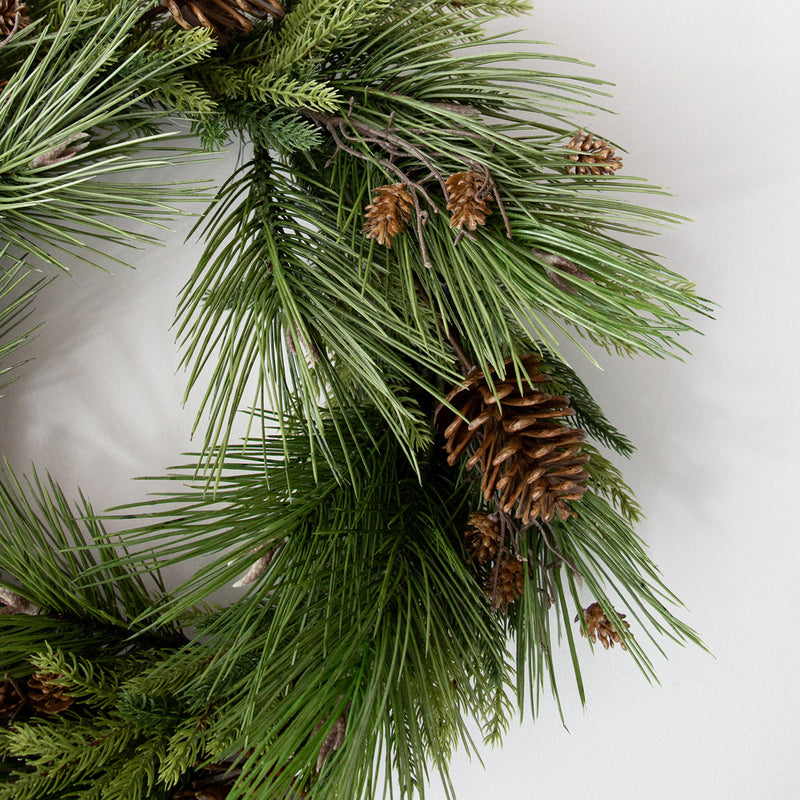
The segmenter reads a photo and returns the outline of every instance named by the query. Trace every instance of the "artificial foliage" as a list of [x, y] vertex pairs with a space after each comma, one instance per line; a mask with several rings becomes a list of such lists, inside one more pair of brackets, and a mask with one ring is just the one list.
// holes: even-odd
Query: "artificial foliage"
[[[580, 663], [596, 644], [620, 647], [651, 680], [663, 638], [699, 644], [633, 529], [642, 514], [613, 459], [630, 456], [634, 446], [606, 417], [562, 351], [564, 339], [592, 352], [669, 357], [686, 352], [683, 340], [709, 305], [634, 238], [675, 219], [630, 199], [657, 188], [626, 174], [620, 147], [575, 121], [597, 111], [605, 86], [513, 34], [489, 33], [486, 25], [530, 10], [522, 0], [168, 0], [163, 4], [134, 0], [0, 1], [0, 384], [24, 378], [32, 302], [78, 258], [107, 269], [107, 243], [147, 245], [171, 216], [206, 202], [194, 230], [206, 246], [176, 303], [176, 328], [189, 395], [198, 395], [198, 452], [166, 475], [172, 489], [98, 516], [84, 497], [72, 505], [52, 479], [0, 472], [0, 800], [194, 800], [422, 796], [434, 777], [453, 795], [447, 765], [456, 747], [479, 753], [482, 739], [497, 744], [517, 712], [535, 715], [545, 695], [564, 691], [552, 654], [566, 647], [578, 695], [585, 700]], [[235, 171], [217, 188], [194, 182], [194, 166], [231, 142], [244, 153]], [[166, 588], [159, 570], [188, 561], [198, 567], [183, 585]], [[216, 592], [234, 585], [240, 597], [221, 607], [211, 603]], [[167, 168], [184, 182], [160, 179]]]

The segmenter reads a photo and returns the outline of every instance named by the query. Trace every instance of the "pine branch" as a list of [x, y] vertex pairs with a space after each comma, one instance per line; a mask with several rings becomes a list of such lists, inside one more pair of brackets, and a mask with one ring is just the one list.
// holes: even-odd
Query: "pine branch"
[[[0, 266], [0, 381], [0, 391], [16, 378], [8, 379], [9, 373], [21, 366], [25, 361], [9, 363], [9, 359], [21, 348], [31, 340], [36, 327], [19, 332], [19, 327], [24, 323], [31, 311], [31, 305], [38, 294], [49, 282], [44, 278], [31, 283], [31, 269], [22, 261], [17, 260], [7, 267]], [[0, 251], [0, 265], [2, 264], [6, 250]]]
[[[40, 607], [111, 625], [123, 625], [150, 607], [151, 599], [140, 577], [125, 571], [120, 565], [117, 554], [106, 542], [107, 534], [84, 498], [77, 510], [72, 510], [59, 486], [49, 478], [43, 482], [35, 472], [31, 481], [20, 482], [6, 464], [0, 468], [0, 562], [5, 573], [10, 576], [9, 586]], [[87, 576], [91, 569], [96, 569], [103, 582], [98, 584]]]
[[[211, 412], [205, 446], [215, 473], [229, 445], [232, 423], [250, 379], [258, 378], [256, 405], [265, 395], [270, 406], [278, 410], [278, 422], [296, 413], [308, 420], [307, 431], [319, 443], [314, 458], [330, 449], [332, 443], [322, 437], [322, 407], [357, 407], [363, 396], [382, 414], [411, 459], [429, 435], [428, 422], [420, 420], [415, 403], [408, 404], [392, 390], [399, 384], [421, 385], [430, 393], [435, 388], [419, 375], [421, 366], [454, 378], [457, 374], [438, 332], [413, 330], [408, 320], [389, 306], [379, 287], [366, 283], [350, 246], [340, 240], [336, 224], [337, 204], [334, 194], [317, 184], [313, 200], [304, 183], [261, 155], [239, 172], [221, 190], [213, 208], [205, 215], [206, 230], [213, 234], [202, 257], [181, 298], [179, 335], [186, 346], [183, 364], [190, 365], [189, 390], [197, 384], [216, 347], [220, 356], [211, 371], [210, 386], [202, 400], [200, 413]], [[350, 427], [328, 431], [341, 440], [354, 441]], [[355, 382], [356, 392], [341, 380], [342, 370]], [[232, 232], [232, 240], [226, 241], [219, 231]]]
[[147, 97], [141, 86], [169, 80], [208, 46], [197, 38], [175, 55], [165, 54], [158, 58], [144, 48], [130, 53], [127, 40], [141, 12], [137, 0], [125, 0], [98, 18], [91, 3], [70, 3], [58, 29], [43, 28], [3, 88], [4, 126], [0, 136], [0, 160], [4, 166], [0, 189], [0, 237], [17, 253], [24, 253], [67, 269], [62, 253], [80, 253], [90, 259], [99, 254], [90, 241], [154, 241], [152, 237], [132, 231], [131, 222], [141, 220], [157, 224], [176, 213], [169, 203], [199, 197], [197, 190], [114, 184], [107, 179], [139, 169], [160, 168], [182, 162], [191, 151], [165, 146], [175, 133], [142, 134], [104, 141], [98, 131], [128, 131], [163, 121], [164, 112], [148, 110], [138, 104]]
[[80, 721], [64, 718], [49, 720], [44, 724], [34, 722], [15, 725], [0, 732], [0, 752], [15, 758], [24, 758], [33, 771], [15, 776], [13, 784], [0, 785], [0, 799], [5, 800], [37, 800], [46, 794], [68, 789], [74, 781], [97, 772], [128, 749], [135, 737], [135, 729], [111, 717], [94, 716], [91, 720]]

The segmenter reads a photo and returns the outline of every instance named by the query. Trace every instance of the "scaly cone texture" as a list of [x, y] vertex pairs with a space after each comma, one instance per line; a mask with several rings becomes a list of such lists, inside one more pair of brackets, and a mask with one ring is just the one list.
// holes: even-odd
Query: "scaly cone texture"
[[517, 600], [522, 595], [524, 588], [524, 563], [512, 555], [506, 554], [505, 558], [499, 561], [496, 566], [487, 577], [484, 584], [484, 589], [490, 597], [493, 610], [501, 609], [505, 612], [510, 604]]
[[497, 555], [501, 539], [500, 527], [496, 515], [490, 515], [483, 512], [473, 512], [468, 519], [468, 526], [464, 533], [466, 549], [471, 558], [482, 564], [493, 561]]
[[456, 414], [443, 404], [437, 409], [436, 420], [445, 437], [449, 464], [453, 465], [463, 454], [467, 454], [466, 469], [479, 467], [482, 473], [481, 491], [487, 501], [495, 499], [501, 511], [514, 514], [526, 525], [537, 519], [547, 523], [557, 513], [563, 521], [575, 515], [568, 501], [579, 500], [585, 492], [588, 475], [583, 468], [590, 458], [580, 452], [584, 436], [583, 431], [566, 426], [561, 420], [573, 414], [567, 397], [551, 395], [533, 388], [532, 384], [549, 382], [550, 376], [540, 373], [541, 362], [536, 355], [527, 355], [521, 360], [529, 381], [517, 381], [509, 360], [502, 378], [493, 373], [490, 382], [482, 371], [474, 369], [466, 376], [463, 384], [452, 390], [446, 399], [461, 415]]
[[[586, 636], [588, 631], [589, 638], [593, 644], [599, 639], [604, 649], [613, 648], [616, 641], [624, 651], [627, 647], [616, 630], [608, 619], [599, 603], [595, 602], [582, 611], [585, 625], [581, 627], [581, 635]], [[618, 614], [627, 629], [631, 626], [624, 620], [625, 614]], [[576, 615], [575, 622], [580, 618]]]
[[177, 23], [186, 30], [197, 27], [204, 27], [213, 31], [216, 38], [225, 41], [234, 36], [251, 32], [254, 27], [253, 20], [260, 20], [268, 18], [282, 19], [284, 15], [284, 6], [277, 0], [167, 0], [167, 8]]
[[445, 181], [448, 194], [447, 210], [451, 212], [451, 219], [450, 226], [460, 229], [466, 228], [470, 231], [475, 231], [477, 226], [485, 224], [486, 217], [492, 213], [489, 205], [493, 191], [491, 179], [486, 175], [473, 171], [464, 171], [452, 175]]
[[567, 154], [567, 159], [577, 163], [567, 168], [568, 173], [583, 175], [611, 175], [622, 166], [622, 158], [615, 156], [615, 149], [605, 140], [595, 140], [593, 134], [580, 131], [570, 141], [565, 147], [570, 150], [575, 152]]
[[67, 709], [74, 703], [74, 698], [62, 687], [52, 682], [59, 676], [51, 673], [35, 673], [28, 681], [29, 692], [27, 698], [29, 704], [34, 710], [49, 714], [57, 714]]
[[390, 248], [393, 238], [404, 231], [410, 219], [413, 202], [413, 198], [406, 189], [405, 183], [378, 186], [372, 203], [365, 208], [366, 220], [363, 231], [368, 238], [373, 238], [380, 244]]
[[29, 22], [28, 9], [27, 5], [16, 0], [0, 0], [0, 37], [4, 38], [10, 36], [15, 29], [19, 29], [26, 26]]

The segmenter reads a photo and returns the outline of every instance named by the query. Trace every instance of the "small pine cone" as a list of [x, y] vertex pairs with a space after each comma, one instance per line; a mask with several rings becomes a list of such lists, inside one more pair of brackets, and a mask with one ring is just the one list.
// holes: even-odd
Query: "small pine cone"
[[566, 148], [574, 152], [567, 154], [567, 158], [571, 161], [576, 162], [575, 165], [567, 167], [567, 171], [572, 174], [587, 175], [611, 175], [622, 166], [622, 158], [615, 156], [615, 149], [605, 140], [594, 140], [593, 134], [580, 131], [572, 137]]
[[467, 551], [470, 557], [479, 563], [484, 564], [495, 559], [497, 554], [501, 536], [499, 525], [496, 515], [491, 515], [481, 512], [472, 512], [468, 520], [468, 527], [464, 533]]
[[530, 381], [516, 379], [509, 360], [501, 377], [494, 373], [489, 381], [481, 370], [474, 369], [465, 378], [463, 383], [452, 390], [446, 399], [464, 418], [441, 404], [436, 413], [436, 424], [444, 433], [449, 464], [453, 465], [463, 453], [467, 454], [466, 468], [480, 467], [482, 475], [481, 489], [486, 500], [496, 499], [499, 509], [506, 513], [513, 512], [526, 525], [537, 519], [547, 522], [557, 513], [563, 521], [575, 515], [568, 501], [579, 500], [585, 492], [588, 475], [584, 469], [589, 457], [580, 452], [584, 436], [581, 430], [569, 427], [560, 420], [574, 413], [566, 396], [552, 396], [529, 385], [548, 382], [550, 377], [541, 373], [538, 356], [528, 355], [521, 360]]
[[[581, 626], [581, 635], [585, 636], [587, 631], [591, 642], [596, 644], [598, 637], [604, 649], [613, 648], [615, 642], [619, 644], [624, 651], [628, 649], [606, 616], [599, 603], [595, 602], [583, 611], [585, 627]], [[631, 627], [624, 619], [626, 615], [619, 613], [619, 617], [627, 629]], [[579, 620], [579, 615], [575, 617], [575, 621]]]
[[24, 704], [25, 698], [19, 694], [18, 688], [12, 680], [6, 678], [0, 685], [0, 718], [13, 718]]
[[74, 702], [74, 698], [68, 694], [65, 688], [51, 682], [59, 677], [53, 673], [35, 673], [28, 681], [29, 692], [28, 701], [31, 707], [36, 711], [51, 714], [57, 714], [69, 708]]
[[362, 232], [369, 238], [373, 238], [380, 244], [390, 248], [393, 238], [398, 234], [403, 232], [410, 219], [414, 202], [412, 197], [406, 189], [406, 185], [401, 183], [390, 185], [385, 185], [377, 187], [372, 203], [365, 207], [366, 221]]
[[484, 589], [490, 597], [493, 609], [506, 611], [509, 605], [515, 601], [523, 594], [524, 584], [524, 563], [512, 556], [508, 556], [505, 561], [498, 564], [495, 569], [491, 570], [484, 583]]
[[464, 227], [471, 231], [475, 231], [478, 225], [484, 225], [486, 216], [491, 214], [490, 206], [492, 187], [491, 180], [485, 175], [472, 171], [466, 171], [453, 174], [446, 181], [448, 196], [447, 210], [451, 212], [450, 227], [456, 227], [460, 230]]
[[254, 22], [268, 18], [283, 19], [285, 12], [284, 6], [279, 0], [166, 0], [166, 6], [173, 18], [181, 27], [187, 30], [198, 27], [204, 27], [213, 31], [215, 38], [224, 42], [236, 35], [250, 33], [254, 27]]
[[15, 24], [17, 29], [23, 28], [29, 24], [30, 20], [28, 13], [28, 5], [18, 0], [0, 0], [0, 37], [5, 38], [9, 36], [15, 29]]

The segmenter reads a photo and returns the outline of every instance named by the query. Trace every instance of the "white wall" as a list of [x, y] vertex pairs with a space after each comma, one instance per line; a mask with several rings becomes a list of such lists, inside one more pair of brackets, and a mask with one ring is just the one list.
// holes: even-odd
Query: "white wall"
[[[545, 702], [540, 721], [510, 731], [504, 750], [485, 752], [485, 767], [456, 758], [454, 774], [460, 800], [506, 795], [527, 798], [647, 800], [800, 797], [800, 777], [793, 745], [800, 737], [800, 705], [795, 674], [800, 665], [794, 591], [800, 548], [792, 513], [799, 441], [795, 407], [798, 394], [796, 220], [799, 209], [794, 187], [797, 150], [800, 7], [783, 0], [754, 4], [701, 0], [666, 3], [539, 0], [535, 14], [519, 22], [531, 38], [557, 43], [553, 51], [596, 63], [596, 75], [615, 81], [613, 115], [593, 125], [627, 149], [626, 172], [646, 176], [676, 193], [662, 204], [695, 220], [651, 242], [670, 266], [697, 281], [700, 291], [720, 304], [717, 322], [702, 322], [706, 335], [686, 341], [695, 354], [687, 364], [606, 359], [601, 372], [583, 364], [582, 374], [609, 414], [640, 447], [626, 472], [649, 516], [640, 530], [669, 584], [689, 606], [684, 618], [703, 634], [716, 659], [699, 651], [670, 648], [670, 660], [658, 663], [662, 686], [648, 686], [623, 652], [600, 652], [585, 661], [588, 704], [585, 713], [569, 691], [569, 664], [562, 660], [568, 733], [562, 728], [553, 703]], [[170, 331], [175, 298], [199, 250], [179, 246], [190, 225], [184, 220], [168, 248], [142, 252], [136, 272], [120, 270], [115, 277], [80, 269], [74, 281], [62, 279], [38, 302], [37, 319], [47, 320], [29, 354], [37, 359], [0, 402], [0, 448], [20, 471], [32, 461], [71, 488], [80, 485], [99, 509], [140, 496], [145, 487], [129, 482], [133, 476], [160, 473], [190, 447], [191, 412], [179, 408], [184, 385]], [[202, 169], [223, 177], [231, 160]]]

